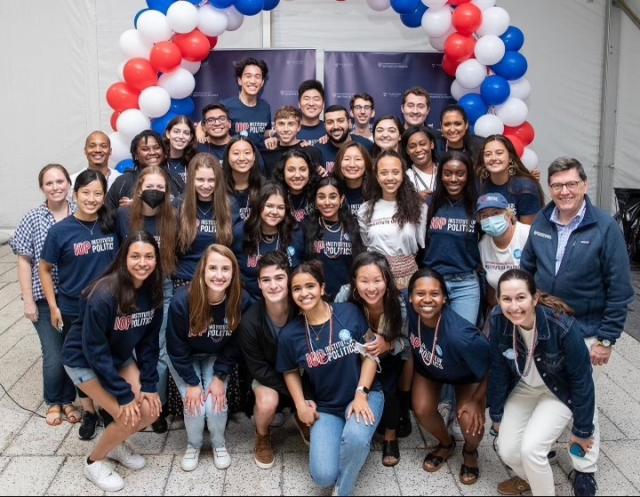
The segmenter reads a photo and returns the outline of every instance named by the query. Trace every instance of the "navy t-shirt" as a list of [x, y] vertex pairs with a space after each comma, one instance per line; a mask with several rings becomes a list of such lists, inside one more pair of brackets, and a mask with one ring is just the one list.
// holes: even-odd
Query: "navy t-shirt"
[[477, 271], [481, 264], [478, 244], [479, 240], [478, 226], [474, 218], [467, 213], [463, 200], [461, 200], [454, 203], [447, 201], [438, 210], [432, 218], [427, 234], [429, 242], [423, 262], [423, 265], [438, 271], [442, 276], [473, 272]]
[[[307, 333], [303, 316], [299, 315], [282, 329], [279, 335], [276, 368], [282, 374], [303, 368], [308, 375], [318, 411], [342, 417], [348, 404], [353, 401], [360, 377], [362, 362], [357, 343], [364, 343], [364, 337], [369, 327], [365, 318], [355, 305], [349, 303], [333, 304], [332, 325], [328, 322], [321, 327], [315, 326]], [[329, 331], [333, 327], [333, 337]]]
[[117, 256], [119, 248], [118, 240], [115, 233], [107, 234], [103, 232], [99, 221], [89, 223], [78, 220], [75, 216], [70, 216], [50, 228], [42, 250], [41, 259], [58, 267], [58, 288], [57, 303], [63, 315], [75, 316], [79, 314], [79, 298], [83, 290], [105, 273]]
[[265, 168], [264, 173], [267, 178], [273, 178], [273, 173], [285, 154], [290, 150], [302, 150], [309, 158], [311, 163], [315, 166], [322, 165], [322, 156], [320, 152], [316, 147], [310, 146], [301, 146], [302, 141], [297, 144], [292, 146], [279, 146], [274, 150], [268, 150], [262, 151], [262, 155]]
[[262, 298], [262, 294], [258, 285], [258, 262], [263, 255], [279, 250], [286, 251], [289, 259], [289, 263], [292, 269], [300, 265], [304, 257], [304, 234], [299, 228], [295, 228], [291, 235], [291, 242], [288, 247], [284, 247], [281, 243], [279, 237], [270, 244], [260, 240], [258, 254], [247, 255], [243, 249], [236, 252], [242, 278], [244, 288], [254, 302]]
[[322, 137], [326, 136], [326, 128], [324, 122], [320, 121], [317, 125], [313, 126], [308, 126], [302, 125], [299, 133], [298, 134], [298, 138], [303, 141], [307, 142], [311, 145], [316, 145]]
[[313, 208], [311, 204], [309, 203], [306, 192], [297, 195], [291, 194], [289, 196], [289, 202], [291, 210], [291, 213], [295, 221], [299, 224], [303, 223], [307, 219]]
[[319, 231], [317, 239], [313, 241], [313, 254], [307, 254], [308, 257], [316, 257], [322, 262], [326, 281], [326, 290], [330, 298], [334, 298], [343, 285], [349, 283], [351, 265], [353, 260], [353, 245], [349, 234], [342, 229], [338, 229], [340, 224], [336, 223], [337, 224], [328, 226], [332, 231], [323, 228]]
[[[119, 207], [116, 216], [116, 232], [118, 236], [119, 244], [122, 245], [127, 238], [131, 230], [131, 209], [128, 207]], [[156, 216], [143, 216], [143, 229], [148, 233], [154, 237], [160, 247], [160, 237], [159, 228]]]
[[211, 320], [206, 332], [200, 336], [190, 336], [189, 293], [189, 287], [182, 287], [177, 290], [170, 306], [167, 328], [167, 351], [175, 370], [186, 383], [193, 386], [200, 385], [200, 381], [193, 367], [194, 356], [199, 355], [217, 356], [214, 366], [214, 372], [226, 375], [230, 374], [238, 359], [238, 348], [235, 336], [229, 327], [226, 315], [226, 300], [220, 304], [211, 307]]
[[360, 208], [365, 201], [363, 191], [363, 187], [353, 189], [346, 187], [345, 190], [345, 199], [349, 207], [351, 213], [356, 219]]
[[264, 131], [272, 128], [271, 119], [271, 111], [269, 103], [259, 97], [256, 107], [252, 107], [246, 106], [240, 99], [238, 95], [224, 100], [220, 103], [229, 110], [232, 123], [232, 134], [238, 134], [249, 138], [254, 144], [260, 148], [264, 148]]
[[455, 384], [468, 384], [481, 382], [488, 372], [490, 347], [486, 337], [473, 325], [446, 306], [442, 313], [438, 338], [435, 349], [435, 357], [432, 357], [435, 330], [426, 326], [422, 323], [418, 334], [418, 322], [419, 318], [412, 305], [407, 299], [406, 304], [409, 329], [409, 337], [416, 370], [421, 376], [440, 383]]
[[95, 372], [102, 386], [117, 399], [120, 405], [124, 405], [134, 400], [134, 395], [128, 382], [120, 376], [119, 371], [126, 362], [134, 356], [140, 369], [142, 391], [150, 393], [157, 392], [158, 375], [157, 370], [159, 355], [159, 332], [163, 315], [162, 308], [153, 308], [152, 290], [146, 286], [136, 291], [136, 309], [134, 313], [124, 315], [119, 312], [117, 298], [106, 283], [101, 282], [87, 300], [82, 299], [80, 318], [74, 322], [65, 339], [63, 350], [63, 363], [67, 366], [77, 368], [90, 368]]
[[222, 160], [223, 161], [226, 148], [227, 148], [228, 144], [222, 145], [216, 145], [208, 143], [202, 143], [197, 145], [197, 151], [200, 153], [208, 153], [215, 156], [222, 164]]
[[235, 208], [233, 217], [239, 219], [243, 224], [248, 219], [251, 213], [250, 196], [250, 188], [245, 190], [239, 191], [237, 190], [233, 191], [232, 196], [235, 201], [234, 210]]
[[175, 198], [182, 196], [186, 187], [187, 175], [187, 163], [184, 159], [181, 158], [177, 159], [167, 159], [167, 170], [171, 184], [171, 191]]
[[508, 203], [510, 208], [519, 220], [523, 216], [528, 216], [537, 214], [543, 207], [539, 195], [539, 190], [536, 181], [525, 177], [513, 177], [505, 185], [494, 185], [489, 179], [480, 185], [480, 195], [488, 193], [498, 193], [504, 196]]
[[[336, 160], [341, 144], [337, 146], [329, 140], [327, 143], [314, 145], [320, 150], [322, 157], [322, 165], [329, 175], [333, 174]], [[358, 135], [350, 134], [349, 139], [362, 144], [371, 155], [373, 148], [373, 143], [365, 138]]]

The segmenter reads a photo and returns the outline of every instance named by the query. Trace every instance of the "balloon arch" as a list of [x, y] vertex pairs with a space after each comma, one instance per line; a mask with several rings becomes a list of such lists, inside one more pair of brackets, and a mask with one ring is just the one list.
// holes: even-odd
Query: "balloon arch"
[[[241, 28], [244, 17], [275, 9], [281, 0], [147, 0], [148, 7], [134, 15], [134, 28], [126, 31], [120, 36], [120, 47], [128, 60], [120, 66], [121, 81], [109, 87], [106, 98], [114, 112], [111, 119], [113, 157], [121, 169], [131, 165], [130, 142], [137, 133], [151, 128], [162, 134], [168, 124], [176, 115], [192, 115], [196, 107], [191, 97], [196, 85], [195, 75], [216, 45], [220, 34]], [[539, 158], [530, 146], [535, 136], [535, 130], [527, 120], [528, 109], [527, 100], [531, 92], [531, 85], [525, 77], [528, 67], [526, 58], [519, 52], [525, 41], [524, 32], [510, 24], [510, 16], [505, 9], [495, 6], [497, 0], [367, 0], [369, 7], [375, 11], [395, 10], [404, 25], [413, 29], [422, 28], [428, 36], [431, 46], [444, 53], [442, 69], [453, 78], [451, 94], [466, 111], [475, 133], [480, 136], [503, 134], [510, 139], [527, 168], [536, 168]]]

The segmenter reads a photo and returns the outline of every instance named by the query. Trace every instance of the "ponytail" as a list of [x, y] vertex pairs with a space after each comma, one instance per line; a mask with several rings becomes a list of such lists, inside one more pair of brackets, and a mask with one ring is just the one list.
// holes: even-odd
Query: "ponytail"
[[529, 272], [517, 268], [506, 271], [500, 278], [498, 284], [498, 299], [500, 296], [502, 283], [513, 280], [524, 281], [531, 296], [538, 296], [538, 304], [551, 309], [552, 310], [557, 313], [572, 316], [575, 314], [573, 309], [563, 301], [556, 297], [545, 293], [539, 292], [537, 290], [534, 278]]
[[541, 305], [551, 309], [556, 313], [571, 316], [575, 314], [574, 310], [567, 304], [565, 302], [558, 298], [545, 293], [540, 293], [538, 301], [540, 306]]

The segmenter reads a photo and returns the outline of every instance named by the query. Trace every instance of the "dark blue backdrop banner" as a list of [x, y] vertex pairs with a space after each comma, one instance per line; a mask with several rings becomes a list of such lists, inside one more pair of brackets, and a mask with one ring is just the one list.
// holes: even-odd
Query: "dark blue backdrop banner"
[[342, 105], [348, 108], [351, 97], [355, 94], [364, 92], [368, 93], [375, 99], [376, 117], [390, 114], [401, 117], [400, 110], [403, 92], [410, 87], [421, 86], [430, 93], [432, 100], [432, 107], [428, 120], [429, 124], [439, 129], [440, 112], [447, 105], [456, 101], [450, 95], [451, 78], [442, 71], [441, 67], [443, 55], [436, 53], [374, 53], [352, 52], [325, 52], [325, 88], [328, 104]]
[[234, 64], [247, 57], [252, 57], [266, 62], [269, 69], [269, 78], [264, 88], [262, 96], [271, 106], [273, 117], [277, 109], [285, 105], [298, 106], [297, 88], [303, 80], [316, 78], [316, 51], [310, 48], [302, 50], [214, 50], [196, 75], [196, 86], [193, 96], [196, 107], [194, 118], [200, 118], [202, 109], [207, 105], [229, 97], [236, 96], [239, 92], [234, 70]]

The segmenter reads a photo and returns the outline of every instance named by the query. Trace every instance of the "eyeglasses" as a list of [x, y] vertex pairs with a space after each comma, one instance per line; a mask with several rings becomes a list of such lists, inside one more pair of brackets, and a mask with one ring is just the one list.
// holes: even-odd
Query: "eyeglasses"
[[566, 187], [569, 192], [573, 193], [577, 191], [579, 187], [583, 182], [582, 180], [578, 181], [572, 181], [564, 183], [556, 183], [550, 184], [551, 190], [555, 193], [561, 193], [565, 187]]
[[372, 110], [372, 106], [370, 105], [357, 105], [353, 107], [354, 112], [355, 111], [368, 111]]
[[225, 124], [228, 120], [229, 119], [225, 116], [222, 116], [218, 117], [210, 117], [205, 119], [205, 124], [214, 124], [218, 123], [221, 124]]

